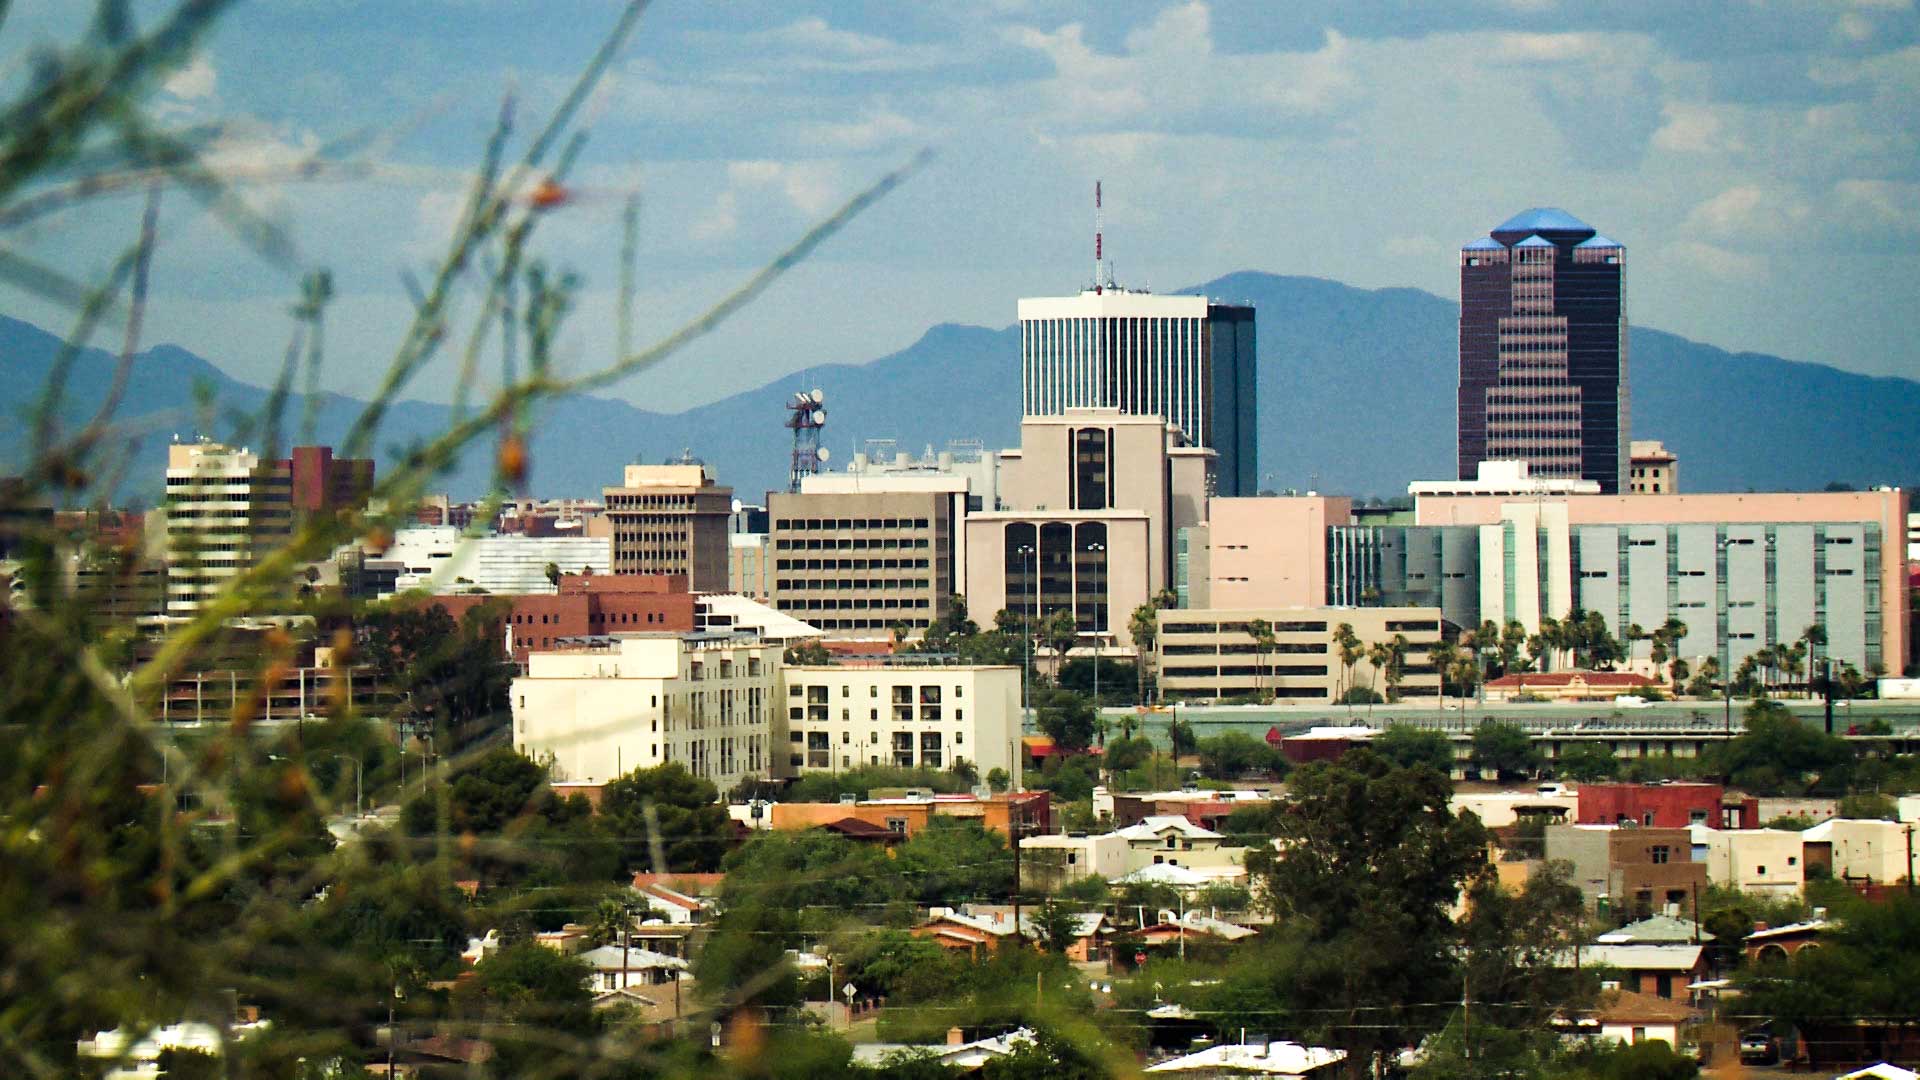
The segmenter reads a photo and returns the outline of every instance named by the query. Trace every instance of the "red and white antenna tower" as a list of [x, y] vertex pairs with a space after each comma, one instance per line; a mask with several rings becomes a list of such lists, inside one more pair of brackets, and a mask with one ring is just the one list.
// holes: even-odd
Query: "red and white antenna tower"
[[1095, 272], [1093, 281], [1095, 294], [1102, 292], [1103, 238], [1102, 217], [1102, 182], [1096, 179], [1095, 202]]
[[794, 431], [794, 443], [790, 464], [790, 492], [799, 493], [803, 478], [816, 474], [830, 456], [827, 448], [819, 445], [819, 435], [827, 420], [823, 390], [815, 389], [810, 392], [798, 391], [786, 405], [788, 415], [784, 426]]

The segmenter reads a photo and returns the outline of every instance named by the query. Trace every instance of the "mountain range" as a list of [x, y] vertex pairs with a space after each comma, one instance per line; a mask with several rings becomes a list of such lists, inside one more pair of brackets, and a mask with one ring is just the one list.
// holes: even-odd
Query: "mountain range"
[[[1258, 313], [1260, 467], [1263, 486], [1392, 497], [1414, 479], [1446, 478], [1453, 471], [1457, 304], [1412, 288], [1365, 290], [1321, 279], [1241, 271], [1185, 291], [1254, 305]], [[794, 391], [824, 389], [829, 417], [821, 439], [839, 463], [869, 439], [893, 439], [903, 452], [974, 438], [989, 448], [1017, 445], [1020, 408], [1018, 331], [942, 323], [903, 350], [867, 363], [814, 366], [681, 413], [653, 413], [604, 397], [580, 397], [548, 404], [535, 415], [530, 488], [541, 496], [588, 496], [619, 480], [620, 465], [693, 453], [748, 502], [784, 485], [792, 435], [781, 424]], [[1912, 482], [1920, 411], [1920, 381], [1853, 374], [1823, 365], [1723, 350], [1658, 330], [1636, 327], [1630, 331], [1631, 425], [1636, 438], [1661, 438], [1679, 457], [1681, 490], [1808, 490], [1836, 481], [1860, 485]], [[161, 491], [166, 443], [174, 432], [229, 429], [231, 417], [259, 412], [269, 391], [231, 378], [207, 360], [173, 345], [158, 345], [136, 356], [119, 419], [137, 438], [121, 495], [150, 501]], [[0, 316], [0, 407], [13, 421], [0, 428], [0, 471], [16, 470], [28, 450], [28, 424], [61, 340], [32, 324]], [[379, 439], [381, 466], [404, 447], [445, 427], [446, 406], [403, 400], [390, 409]], [[81, 352], [68, 377], [64, 420], [83, 423], [112, 383], [113, 357], [92, 349]], [[339, 440], [363, 403], [329, 393], [317, 404], [317, 441]], [[489, 478], [490, 447], [476, 447], [445, 482], [457, 498], [479, 495]]]

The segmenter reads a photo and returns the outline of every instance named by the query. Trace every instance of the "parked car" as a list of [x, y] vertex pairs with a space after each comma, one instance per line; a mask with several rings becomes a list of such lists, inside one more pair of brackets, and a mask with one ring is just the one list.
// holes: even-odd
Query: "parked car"
[[1777, 1040], [1769, 1033], [1761, 1031], [1747, 1033], [1741, 1037], [1739, 1052], [1740, 1061], [1744, 1064], [1775, 1064], [1780, 1060]]

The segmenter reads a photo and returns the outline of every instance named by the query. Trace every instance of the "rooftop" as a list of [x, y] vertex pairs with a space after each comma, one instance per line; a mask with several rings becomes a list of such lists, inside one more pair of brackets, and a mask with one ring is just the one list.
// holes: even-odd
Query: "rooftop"
[[1517, 236], [1543, 232], [1568, 233], [1581, 233], [1589, 237], [1597, 235], [1597, 231], [1589, 225], [1560, 208], [1552, 207], [1536, 207], [1521, 212], [1508, 219], [1490, 232], [1495, 239], [1501, 239], [1503, 234], [1513, 234]]

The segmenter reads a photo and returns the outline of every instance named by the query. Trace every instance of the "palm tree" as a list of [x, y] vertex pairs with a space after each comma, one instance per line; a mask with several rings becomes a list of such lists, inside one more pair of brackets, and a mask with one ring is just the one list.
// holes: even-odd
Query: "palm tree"
[[1379, 696], [1376, 687], [1381, 676], [1387, 674], [1393, 655], [1392, 645], [1382, 642], [1375, 642], [1367, 646], [1366, 657], [1370, 665], [1370, 684], [1369, 715], [1371, 715], [1373, 700]]
[[1398, 688], [1403, 678], [1405, 661], [1408, 654], [1410, 643], [1404, 635], [1396, 633], [1388, 644], [1388, 666], [1387, 670], [1388, 698], [1390, 702], [1398, 700]]
[[1461, 654], [1453, 660], [1450, 666], [1455, 686], [1459, 691], [1461, 712], [1464, 717], [1468, 702], [1479, 675], [1477, 662], [1475, 654]]
[[1561, 633], [1559, 621], [1550, 616], [1542, 616], [1539, 622], [1539, 631], [1527, 639], [1530, 656], [1538, 663], [1540, 671], [1544, 673], [1552, 670], [1554, 666], [1554, 653], [1560, 645]]
[[1142, 604], [1135, 608], [1129, 618], [1129, 632], [1136, 650], [1136, 670], [1138, 682], [1137, 701], [1140, 705], [1146, 705], [1146, 669], [1148, 652], [1153, 648], [1157, 635], [1156, 608], [1150, 604]]
[[1270, 680], [1270, 652], [1275, 644], [1275, 635], [1271, 623], [1263, 619], [1254, 619], [1247, 624], [1247, 632], [1254, 642], [1261, 671], [1256, 677], [1256, 696], [1265, 701], [1265, 683]]
[[1510, 619], [1501, 630], [1499, 644], [1502, 674], [1525, 669], [1521, 665], [1520, 652], [1522, 647], [1529, 644], [1529, 636], [1521, 622]]
[[[1809, 646], [1803, 639], [1784, 646], [1777, 650], [1780, 664], [1786, 674], [1782, 681], [1790, 685], [1793, 680], [1798, 678], [1802, 664], [1809, 652]], [[1805, 689], [1810, 693], [1810, 686]]]
[[1338, 625], [1334, 634], [1334, 642], [1337, 647], [1343, 670], [1342, 683], [1343, 687], [1342, 696], [1346, 701], [1350, 714], [1352, 707], [1351, 694], [1354, 668], [1358, 661], [1365, 656], [1365, 647], [1356, 634], [1351, 624], [1344, 622]]
[[1461, 655], [1461, 650], [1451, 642], [1443, 640], [1429, 648], [1429, 657], [1440, 677], [1442, 703], [1443, 707], [1449, 680], [1453, 677], [1453, 670]]
[[1706, 680], [1709, 685], [1709, 689], [1724, 676], [1718, 658], [1710, 656], [1703, 659], [1699, 671], [1700, 677]]
[[1623, 632], [1626, 648], [1626, 658], [1630, 667], [1633, 660], [1637, 659], [1636, 652], [1637, 644], [1641, 641], [1650, 640], [1651, 636], [1639, 623], [1629, 623]]
[[1812, 685], [1814, 657], [1816, 650], [1825, 648], [1828, 643], [1828, 637], [1823, 625], [1817, 622], [1807, 626], [1803, 631], [1800, 639], [1807, 652], [1807, 684], [1810, 690]]

